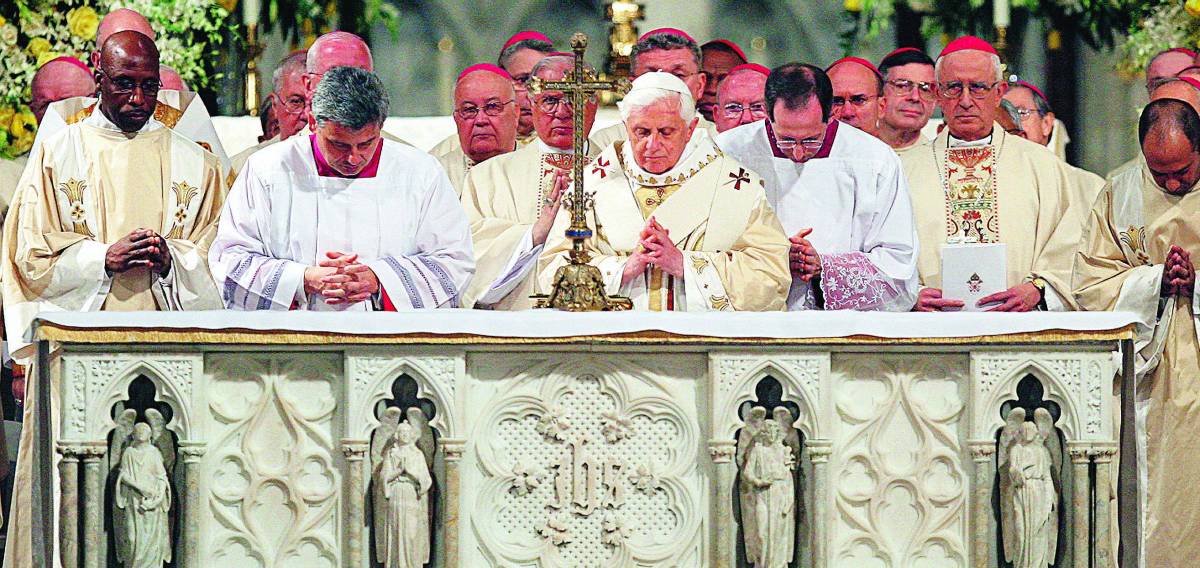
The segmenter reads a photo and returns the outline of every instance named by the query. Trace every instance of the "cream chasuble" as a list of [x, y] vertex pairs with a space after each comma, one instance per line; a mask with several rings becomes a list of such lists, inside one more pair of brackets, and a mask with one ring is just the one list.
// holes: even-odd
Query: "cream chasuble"
[[[617, 123], [596, 131], [592, 132], [589, 138], [593, 144], [602, 150], [618, 140], [626, 140], [628, 135], [624, 122], [617, 122]], [[707, 120], [702, 116], [697, 113], [696, 117], [698, 121], [696, 128], [696, 132], [704, 132], [708, 135], [709, 139], [715, 141], [718, 134], [715, 124]]]
[[[537, 285], [537, 275], [543, 266], [538, 261], [544, 245], [533, 246], [532, 227], [546, 198], [552, 193], [556, 170], [571, 171], [574, 156], [538, 141], [514, 152], [489, 159], [473, 168], [465, 180], [462, 203], [470, 222], [476, 257], [476, 273], [467, 293], [468, 300], [493, 309], [518, 310], [533, 308], [531, 295], [548, 292]], [[590, 144], [586, 155], [594, 157], [596, 146]]]
[[[220, 298], [208, 270], [206, 244], [213, 234], [222, 194], [222, 177], [219, 162], [211, 153], [152, 119], [137, 135], [123, 134], [98, 111], [79, 123], [64, 128], [35, 147], [4, 228], [3, 290], [7, 336], [18, 361], [31, 355], [24, 340], [26, 329], [39, 311], [150, 310], [199, 310], [220, 308]], [[9, 525], [5, 566], [33, 566], [33, 544], [31, 531], [32, 453], [36, 428], [23, 428], [13, 494], [14, 519]], [[151, 228], [166, 238], [173, 265], [165, 279], [141, 268], [110, 276], [104, 268], [107, 246], [139, 228]], [[34, 425], [39, 408], [37, 374], [32, 367], [27, 375], [25, 423]], [[59, 385], [50, 384], [52, 394]]]
[[990, 139], [952, 144], [948, 128], [943, 130], [932, 143], [903, 153], [901, 158], [911, 195], [920, 245], [918, 267], [922, 286], [941, 288], [941, 247], [950, 237], [969, 237], [981, 243], [1006, 243], [1008, 288], [1040, 276], [1047, 281], [1045, 299], [1049, 310], [1070, 310], [1073, 304], [1069, 287], [1072, 256], [1079, 242], [1060, 235], [1078, 234], [1085, 206], [1065, 197], [1076, 195], [1078, 186], [1067, 165], [1042, 146], [1009, 134], [995, 125]]
[[14, 198], [18, 182], [28, 161], [28, 156], [22, 156], [9, 160], [0, 160], [0, 223], [1, 225]]
[[[452, 183], [457, 195], [462, 196], [464, 181], [468, 173], [476, 164], [462, 149], [458, 136], [454, 134], [441, 142], [429, 151], [438, 161], [446, 172]], [[514, 151], [525, 147], [525, 143], [517, 141]]]
[[1186, 566], [1184, 560], [1200, 557], [1200, 517], [1194, 484], [1200, 473], [1200, 371], [1200, 338], [1197, 334], [1200, 296], [1160, 298], [1163, 264], [1172, 244], [1194, 255], [1200, 252], [1200, 183], [1182, 196], [1170, 195], [1157, 186], [1145, 165], [1125, 171], [1112, 180], [1090, 211], [1083, 246], [1075, 262], [1074, 293], [1082, 309], [1130, 312], [1138, 316], [1136, 348], [1136, 404], [1141, 508], [1143, 519], [1143, 566]]
[[[323, 175], [317, 161], [312, 135], [298, 135], [255, 154], [248, 161], [230, 193], [211, 252], [213, 274], [229, 309], [351, 311], [456, 307], [475, 267], [466, 217], [444, 172], [432, 157], [412, 147], [384, 140], [374, 161], [375, 175], [350, 178]], [[329, 250], [357, 254], [361, 263], [370, 267], [379, 280], [381, 291], [376, 301], [329, 306], [319, 295], [306, 296], [302, 280], [306, 268], [318, 264]]]
[[[636, 310], [716, 311], [721, 310], [772, 311], [784, 309], [791, 280], [788, 264], [789, 243], [765, 196], [761, 178], [718, 149], [706, 134], [694, 135], [678, 164], [670, 171], [655, 175], [638, 168], [626, 143], [620, 141], [602, 151], [585, 171], [585, 188], [595, 204], [588, 217], [595, 234], [586, 244], [593, 265], [599, 268], [605, 280], [607, 293], [630, 297]], [[622, 270], [629, 255], [639, 248], [639, 235], [652, 215], [665, 228], [683, 255], [684, 278], [678, 279], [650, 266], [643, 276], [622, 287]], [[540, 271], [539, 284], [543, 290], [550, 290], [557, 269], [566, 262], [571, 243], [562, 235], [571, 221], [568, 209], [561, 209], [542, 256], [545, 268]]]

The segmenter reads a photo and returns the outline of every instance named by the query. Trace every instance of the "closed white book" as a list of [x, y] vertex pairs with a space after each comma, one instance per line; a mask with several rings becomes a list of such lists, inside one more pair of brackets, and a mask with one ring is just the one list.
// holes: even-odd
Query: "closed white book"
[[984, 311], [992, 305], [976, 306], [979, 300], [991, 294], [1006, 290], [1009, 286], [1007, 282], [1007, 261], [1005, 243], [967, 243], [965, 244], [945, 244], [942, 248], [942, 284], [943, 298], [961, 300], [965, 303], [963, 311]]

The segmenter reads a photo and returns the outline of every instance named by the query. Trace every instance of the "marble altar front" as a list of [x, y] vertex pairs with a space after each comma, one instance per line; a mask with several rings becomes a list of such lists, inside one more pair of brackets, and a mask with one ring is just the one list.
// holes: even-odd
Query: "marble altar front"
[[[986, 314], [636, 314], [486, 313], [453, 311], [401, 314], [248, 314], [244, 313], [48, 314], [34, 326], [46, 374], [56, 380], [51, 440], [42, 439], [41, 516], [57, 518], [60, 535], [41, 544], [67, 567], [119, 566], [113, 494], [124, 474], [113, 454], [132, 440], [134, 421], [158, 428], [171, 490], [170, 541], [176, 566], [297, 567], [421, 566], [425, 549], [430, 567], [547, 566], [821, 567], [998, 566], [1018, 544], [1050, 542], [1055, 566], [1112, 566], [1117, 401], [1113, 392], [1118, 343], [1131, 337], [1130, 319], [1120, 314], [1039, 314], [1022, 317]], [[1043, 479], [1040, 492], [1013, 497], [1009, 451], [1017, 465], [1045, 456], [1025, 477]], [[1054, 522], [1021, 532], [1004, 523], [1014, 508]], [[1008, 436], [1038, 416], [1035, 453]], [[412, 483], [401, 508], [391, 489]], [[397, 470], [403, 445], [412, 441], [406, 465]], [[400, 561], [386, 553], [399, 542]], [[58, 485], [57, 507], [48, 488]]]

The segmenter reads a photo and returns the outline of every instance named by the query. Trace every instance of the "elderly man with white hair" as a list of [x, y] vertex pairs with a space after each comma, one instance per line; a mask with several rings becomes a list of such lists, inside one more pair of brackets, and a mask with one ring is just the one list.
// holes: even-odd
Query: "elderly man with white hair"
[[[587, 218], [596, 235], [585, 243], [593, 264], [602, 272], [608, 293], [631, 297], [635, 309], [657, 311], [783, 310], [791, 280], [787, 265], [788, 241], [765, 196], [762, 178], [716, 148], [711, 138], [698, 129], [695, 101], [687, 85], [673, 74], [651, 71], [640, 76], [619, 106], [628, 139], [615, 142], [598, 155], [585, 172], [585, 189], [595, 203]], [[546, 266], [540, 273], [540, 284], [547, 291], [558, 268], [566, 262], [571, 243], [563, 237], [571, 214], [560, 210], [542, 258]]]
[[356, 67], [340, 66], [326, 70], [310, 101], [316, 133], [291, 137], [251, 155], [230, 192], [210, 255], [211, 268], [228, 308], [250, 310], [343, 310], [360, 311], [455, 307], [475, 267], [467, 221], [446, 173], [432, 156], [382, 137], [381, 130], [387, 115], [388, 95], [376, 74]]
[[964, 299], [943, 297], [942, 248], [951, 238], [965, 238], [976, 243], [1004, 243], [1005, 282], [981, 285], [1002, 291], [979, 298], [976, 306], [994, 311], [1063, 310], [1073, 307], [1070, 285], [1072, 260], [1089, 203], [1079, 196], [1069, 167], [1042, 146], [1008, 133], [995, 122], [1002, 97], [1008, 89], [995, 48], [980, 38], [965, 35], [949, 43], [935, 62], [936, 93], [947, 125], [925, 151], [909, 151], [901, 156], [913, 204], [920, 243], [919, 272], [922, 286], [914, 309], [920, 311], [958, 310], [964, 307]]
[[717, 142], [725, 152], [764, 175], [767, 200], [776, 211], [787, 234], [791, 235], [790, 267], [792, 273], [789, 310], [837, 309], [908, 311], [917, 297], [917, 242], [910, 200], [899, 158], [886, 143], [848, 123], [832, 118], [833, 83], [824, 71], [811, 65], [790, 62], [771, 71], [764, 88], [768, 119], [745, 125], [718, 134]]

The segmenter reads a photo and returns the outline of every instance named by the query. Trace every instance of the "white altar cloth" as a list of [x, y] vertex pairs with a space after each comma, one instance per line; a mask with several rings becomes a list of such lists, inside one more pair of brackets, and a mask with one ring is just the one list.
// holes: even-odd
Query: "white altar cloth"
[[673, 313], [632, 312], [614, 313], [573, 313], [545, 310], [514, 312], [448, 309], [388, 313], [256, 312], [217, 311], [199, 312], [76, 312], [42, 313], [35, 324], [74, 329], [154, 329], [169, 330], [322, 332], [351, 335], [388, 335], [429, 334], [544, 339], [654, 332], [685, 336], [723, 338], [811, 339], [868, 336], [890, 339], [920, 339], [1012, 335], [1054, 330], [1077, 331], [1117, 330], [1136, 322], [1134, 314], [1103, 312], [1032, 313], [1018, 314], [994, 313], [875, 313], [871, 312]]

